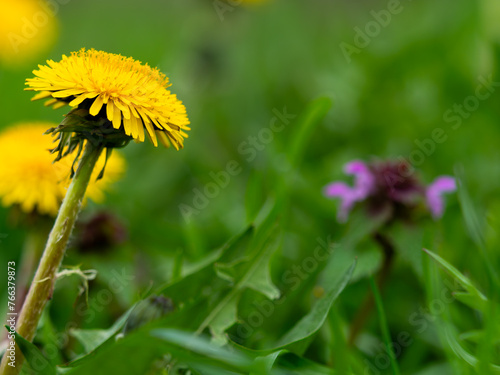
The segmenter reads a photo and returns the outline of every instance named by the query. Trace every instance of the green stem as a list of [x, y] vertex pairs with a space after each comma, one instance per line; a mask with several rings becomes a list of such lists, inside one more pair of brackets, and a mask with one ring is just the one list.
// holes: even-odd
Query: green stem
[[[49, 237], [32, 283], [16, 324], [16, 331], [28, 341], [33, 341], [39, 321], [47, 302], [51, 299], [56, 279], [56, 274], [60, 266], [65, 253], [66, 247], [76, 219], [94, 167], [102, 151], [102, 146], [95, 146], [88, 142], [87, 143], [77, 171], [68, 189]], [[0, 375], [16, 375], [20, 373], [24, 358], [18, 346], [16, 346], [16, 356], [15, 367], [9, 366], [7, 356], [3, 357], [0, 367]]]
[[398, 365], [396, 360], [396, 356], [393, 349], [389, 328], [387, 322], [386, 316], [384, 310], [382, 300], [379, 289], [376, 284], [373, 275], [370, 279], [370, 284], [374, 297], [379, 319], [380, 328], [382, 332], [383, 340], [385, 344], [387, 352], [390, 358], [392, 373], [394, 375], [398, 375], [400, 374]]
[[[395, 251], [394, 246], [388, 237], [387, 237], [380, 232], [374, 234], [373, 238], [383, 251], [383, 261], [382, 266], [377, 276], [377, 285], [380, 290], [382, 290], [390, 273], [394, 259]], [[353, 346], [357, 338], [371, 314], [375, 304], [374, 296], [370, 293], [368, 293], [363, 303], [358, 310], [352, 323], [348, 340], [349, 345]]]

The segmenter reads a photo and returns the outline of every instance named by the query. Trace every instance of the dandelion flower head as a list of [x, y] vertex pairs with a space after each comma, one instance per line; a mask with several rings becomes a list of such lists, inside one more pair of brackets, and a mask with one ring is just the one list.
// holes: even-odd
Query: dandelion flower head
[[[26, 79], [27, 89], [39, 92], [32, 100], [48, 99], [46, 104], [57, 108], [67, 105], [80, 110], [78, 120], [71, 125], [74, 132], [74, 125], [88, 120], [87, 127], [79, 130], [108, 139], [115, 139], [122, 135], [122, 139], [143, 142], [146, 134], [156, 147], [159, 141], [167, 147], [172, 143], [176, 149], [183, 148], [183, 139], [188, 136], [185, 131], [190, 130], [185, 105], [167, 89], [170, 85], [167, 77], [158, 70], [131, 58], [92, 49], [88, 50], [83, 49], [68, 56], [64, 55], [59, 63], [48, 59], [47, 65], [40, 65], [38, 70], [33, 71], [35, 78]], [[63, 122], [56, 131], [64, 131]]]

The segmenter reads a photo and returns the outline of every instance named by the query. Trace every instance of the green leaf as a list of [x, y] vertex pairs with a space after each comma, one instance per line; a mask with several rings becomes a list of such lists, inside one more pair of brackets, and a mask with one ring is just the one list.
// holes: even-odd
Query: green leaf
[[485, 226], [480, 222], [472, 200], [465, 186], [465, 173], [462, 166], [456, 166], [455, 171], [458, 178], [458, 194], [459, 200], [463, 214], [463, 217], [470, 236], [482, 253], [482, 260], [488, 275], [491, 281], [499, 290], [500, 286], [500, 279], [496, 269], [493, 266], [494, 262], [490, 258], [490, 256], [486, 248], [486, 243], [484, 229]]
[[192, 333], [171, 329], [155, 329], [150, 332], [151, 336], [162, 340], [168, 344], [169, 351], [175, 358], [189, 365], [199, 365], [204, 363], [217, 365], [220, 368], [228, 370], [239, 371], [246, 373], [252, 369], [254, 365], [253, 361], [247, 356], [240, 352], [219, 347], [214, 345], [204, 338], [197, 336]]
[[262, 179], [261, 174], [253, 169], [248, 179], [247, 187], [245, 195], [245, 200], [246, 218], [248, 223], [253, 222], [256, 218], [261, 208], [265, 201], [265, 199], [262, 187]]
[[471, 238], [476, 244], [479, 248], [484, 249], [485, 245], [484, 234], [475, 209], [473, 203], [467, 190], [464, 184], [465, 177], [465, 173], [462, 166], [458, 166], [455, 168], [455, 172], [458, 178], [458, 196], [461, 207], [463, 213], [462, 217], [464, 218], [467, 229]]
[[165, 354], [169, 353], [169, 348], [161, 341], [150, 336], [150, 331], [156, 328], [169, 326], [174, 327], [182, 326], [185, 322], [185, 320], [190, 321], [200, 310], [199, 305], [189, 305], [181, 309], [176, 310], [160, 319], [138, 328], [125, 335], [120, 338], [111, 337], [111, 338], [84, 357], [74, 361], [63, 367], [70, 375], [107, 374], [113, 374], [142, 375], [147, 374], [156, 361], [161, 360]]
[[480, 295], [461, 292], [453, 292], [452, 294], [454, 298], [469, 307], [473, 309], [481, 311], [484, 314], [487, 308], [487, 302], [486, 300], [481, 298]]
[[172, 299], [177, 306], [188, 302], [192, 299], [199, 296], [200, 288], [213, 284], [213, 280], [217, 278], [214, 268], [214, 263], [223, 257], [229, 254], [240, 252], [240, 248], [245, 247], [253, 236], [254, 232], [253, 226], [249, 226], [217, 250], [208, 255], [196, 264], [184, 266], [184, 273], [182, 278], [173, 282], [159, 287], [154, 293], [158, 295], [165, 295]]
[[461, 273], [453, 266], [445, 260], [438, 255], [426, 249], [423, 249], [427, 254], [431, 256], [434, 260], [449, 272], [459, 283], [469, 294], [479, 297], [482, 301], [487, 301], [486, 297], [474, 286], [470, 280]]
[[227, 343], [227, 339], [225, 335], [225, 331], [233, 325], [237, 320], [237, 310], [238, 296], [234, 296], [232, 300], [228, 302], [210, 324], [210, 330], [212, 334], [213, 338], [213, 342], [221, 346]]
[[384, 343], [386, 347], [386, 350], [389, 355], [391, 366], [392, 373], [395, 375], [399, 375], [400, 374], [398, 365], [397, 364], [396, 357], [394, 353], [389, 330], [386, 317], [384, 310], [381, 296], [373, 276], [370, 279], [370, 285], [373, 292], [379, 320], [380, 327], [382, 332]]
[[[278, 236], [271, 238], [272, 230], [265, 221], [251, 242], [249, 246], [257, 249], [252, 257], [248, 258], [248, 261], [242, 262], [238, 262], [238, 272], [233, 273], [234, 281], [234, 285], [221, 301], [216, 305], [198, 328], [197, 333], [201, 333], [205, 328], [210, 327], [213, 332], [220, 333], [222, 327], [220, 323], [224, 320], [218, 316], [221, 314], [230, 319], [224, 321], [223, 325], [229, 327], [236, 323], [236, 314], [233, 314], [238, 297], [246, 288], [251, 288], [271, 298], [279, 298], [279, 290], [272, 283], [269, 273], [269, 262], [270, 258], [280, 243]], [[220, 336], [215, 339], [225, 342]]]
[[89, 353], [103, 343], [109, 338], [108, 331], [101, 329], [90, 329], [86, 330], [78, 329], [74, 329], [70, 330], [71, 337], [72, 336], [77, 339], [82, 345], [84, 349], [85, 353]]
[[414, 375], [454, 375], [453, 368], [447, 363], [442, 363], [440, 364], [435, 364], [425, 368], [424, 370], [420, 371]]
[[304, 351], [307, 344], [307, 340], [313, 336], [323, 325], [335, 300], [347, 285], [350, 280], [356, 265], [356, 261], [354, 261], [347, 271], [343, 275], [339, 282], [326, 292], [325, 296], [318, 300], [309, 313], [300, 320], [291, 330], [286, 333], [278, 343], [278, 348], [283, 349], [287, 349], [291, 351], [301, 353]]
[[277, 368], [286, 370], [285, 374], [290, 375], [290, 374], [305, 375], [352, 375], [351, 372], [341, 374], [328, 367], [318, 364], [312, 361], [298, 356], [292, 353], [287, 353], [283, 355], [280, 355], [275, 364], [279, 367]]
[[[473, 355], [468, 352], [458, 341], [455, 334], [453, 327], [449, 324], [443, 323], [445, 326], [445, 333], [448, 344], [455, 354], [458, 357], [473, 367], [479, 366], [479, 360]], [[500, 374], [500, 366], [492, 364], [490, 364], [489, 369], [491, 371], [490, 374]]]
[[[272, 353], [265, 356], [262, 356], [255, 358], [255, 363], [259, 366], [260, 366], [262, 371], [266, 374], [270, 373], [271, 372], [275, 362], [277, 359], [281, 354], [287, 352], [284, 350], [279, 350], [277, 351]], [[249, 374], [252, 375], [262, 375], [262, 372], [253, 372]]]
[[463, 341], [468, 341], [476, 343], [480, 342], [483, 339], [484, 335], [484, 331], [482, 330], [471, 330], [473, 331], [469, 331], [459, 334], [459, 339]]
[[335, 363], [335, 368], [341, 373], [348, 373], [350, 368], [350, 360], [351, 354], [347, 344], [343, 328], [344, 326], [341, 318], [338, 312], [339, 308], [334, 306], [331, 310], [328, 316], [328, 324], [331, 334], [329, 346], [330, 362]]
[[296, 167], [303, 154], [305, 148], [309, 140], [315, 129], [330, 109], [332, 105], [330, 98], [319, 98], [309, 103], [305, 110], [300, 115], [298, 119], [293, 124], [295, 130], [288, 148], [288, 155], [292, 168]]
[[72, 361], [67, 367], [76, 367], [87, 361], [97, 353], [113, 343], [115, 340], [114, 336], [122, 329], [131, 312], [132, 312], [135, 306], [134, 305], [117, 320], [109, 329], [105, 330], [96, 329], [90, 330], [71, 329], [69, 333], [81, 343], [85, 350], [85, 354]]
[[[26, 340], [20, 335], [15, 331], [15, 340], [17, 345], [20, 349], [26, 359], [29, 366], [39, 375], [56, 375], [57, 373], [56, 368], [41, 352], [35, 345], [30, 342]], [[9, 326], [5, 326], [8, 330], [9, 330]]]
[[148, 372], [155, 360], [159, 358], [165, 353], [167, 353], [167, 349], [158, 342], [145, 334], [144, 330], [139, 330], [130, 334], [119, 340], [114, 341], [112, 345], [101, 346], [99, 350], [92, 352], [92, 355], [87, 356], [84, 361], [72, 362], [69, 367], [73, 367], [66, 373], [72, 375], [109, 374], [143, 375]]
[[395, 248], [398, 249], [398, 253], [413, 269], [418, 277], [423, 281], [422, 256], [422, 249], [424, 241], [425, 223], [418, 226], [409, 226], [404, 223], [395, 223], [394, 227], [391, 231], [391, 237], [394, 242]]
[[271, 300], [278, 299], [280, 296], [280, 290], [273, 284], [270, 273], [270, 259], [274, 252], [280, 244], [280, 237], [269, 243], [263, 253], [261, 257], [259, 257], [255, 263], [255, 268], [254, 272], [249, 272], [248, 277], [241, 280], [241, 288], [246, 287], [263, 294]]
[[320, 279], [320, 284], [325, 290], [337, 282], [339, 275], [341, 275], [346, 266], [351, 264], [353, 259], [358, 258], [357, 266], [352, 276], [353, 281], [360, 279], [375, 272], [380, 266], [382, 259], [379, 249], [373, 248], [367, 251], [358, 251], [359, 243], [377, 230], [385, 222], [385, 218], [381, 216], [373, 220], [368, 218], [365, 214], [358, 212], [353, 212], [347, 231], [343, 238], [341, 243], [335, 250], [321, 274]]

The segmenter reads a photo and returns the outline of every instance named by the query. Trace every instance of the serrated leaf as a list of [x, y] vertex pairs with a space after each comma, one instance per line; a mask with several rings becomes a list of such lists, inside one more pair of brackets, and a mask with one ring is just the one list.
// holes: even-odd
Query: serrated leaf
[[76, 367], [81, 365], [106, 347], [114, 342], [114, 337], [123, 327], [130, 314], [134, 310], [135, 305], [125, 312], [108, 330], [101, 330], [97, 329], [93, 330], [83, 330], [73, 329], [68, 332], [81, 343], [86, 353], [69, 363], [67, 367]]
[[[256, 234], [249, 246], [256, 246], [257, 250], [251, 260], [242, 264], [237, 273], [238, 278], [234, 280], [235, 285], [232, 288], [225, 296], [212, 310], [199, 327], [196, 333], [201, 333], [204, 329], [208, 327], [212, 328], [213, 324], [221, 319], [217, 317], [226, 310], [228, 304], [234, 304], [239, 295], [247, 288], [253, 289], [269, 297], [270, 296], [275, 298], [279, 297], [279, 292], [272, 282], [269, 273], [269, 259], [276, 249], [279, 243], [279, 238], [270, 239], [271, 232], [266, 222], [262, 226]], [[236, 319], [224, 323], [229, 327], [235, 323]], [[262, 239], [263, 233], [268, 237]]]
[[72, 362], [72, 368], [66, 373], [72, 375], [107, 374], [118, 374], [141, 375], [147, 373], [155, 359], [160, 358], [162, 354], [168, 351], [161, 347], [158, 342], [153, 340], [142, 332], [135, 332], [115, 342], [111, 345], [106, 346], [86, 357], [85, 361], [80, 361], [76, 364]]
[[218, 277], [229, 282], [233, 284], [239, 273], [240, 266], [245, 267], [246, 263], [250, 261], [250, 257], [244, 256], [233, 261], [226, 263], [222, 263], [218, 262], [214, 264], [214, 268], [216, 273]]
[[238, 296], [235, 296], [232, 300], [228, 302], [220, 312], [214, 319], [210, 325], [210, 330], [212, 334], [212, 341], [216, 344], [220, 346], [227, 344], [227, 338], [225, 335], [225, 331], [233, 325], [237, 320], [237, 310]]
[[270, 259], [273, 254], [275, 249], [279, 246], [280, 239], [279, 239], [267, 245], [268, 249], [264, 251], [263, 255], [255, 263], [255, 271], [249, 274], [248, 278], [243, 279], [240, 287], [247, 287], [265, 295], [267, 297], [272, 300], [276, 299], [280, 297], [280, 290], [272, 283], [270, 272]]
[[254, 233], [254, 228], [250, 226], [230, 240], [219, 249], [206, 256], [204, 259], [194, 265], [184, 267], [186, 272], [181, 279], [159, 287], [154, 293], [158, 295], [165, 295], [172, 299], [177, 306], [188, 302], [192, 299], [199, 296], [200, 292], [200, 288], [212, 285], [217, 277], [214, 267], [214, 263], [230, 254], [239, 252], [241, 247], [246, 247]]
[[147, 374], [155, 360], [161, 359], [164, 354], [169, 353], [169, 348], [160, 340], [153, 339], [149, 334], [152, 329], [167, 326], [177, 326], [182, 319], [192, 317], [195, 312], [199, 310], [199, 306], [195, 305], [190, 308], [186, 307], [179, 311], [175, 311], [157, 321], [152, 322], [133, 331], [119, 339], [112, 337], [93, 351], [84, 357], [70, 363], [62, 368], [72, 375], [105, 374], [114, 374], [141, 375]]

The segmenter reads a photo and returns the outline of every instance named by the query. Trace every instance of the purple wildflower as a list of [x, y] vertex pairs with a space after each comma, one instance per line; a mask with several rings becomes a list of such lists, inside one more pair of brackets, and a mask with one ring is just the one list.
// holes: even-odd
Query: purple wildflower
[[442, 196], [443, 193], [452, 192], [456, 190], [456, 183], [454, 177], [444, 176], [440, 176], [433, 181], [426, 189], [426, 203], [432, 215], [435, 219], [439, 218], [443, 215], [444, 209], [444, 204]]
[[365, 200], [370, 194], [374, 186], [374, 176], [365, 163], [361, 161], [357, 160], [347, 163], [344, 169], [346, 174], [355, 175], [354, 187], [351, 187], [343, 182], [335, 182], [330, 184], [325, 187], [325, 195], [329, 197], [337, 197], [341, 198], [341, 206], [338, 215], [339, 222], [345, 222], [350, 211], [356, 202]]
[[346, 222], [349, 213], [357, 202], [366, 202], [369, 212], [374, 215], [384, 212], [389, 212], [392, 219], [398, 217], [409, 218], [421, 202], [425, 201], [428, 209], [434, 219], [441, 217], [444, 211], [443, 193], [451, 192], [457, 190], [454, 178], [447, 176], [438, 177], [432, 184], [426, 187], [410, 172], [409, 164], [402, 162], [395, 162], [391, 161], [385, 162], [376, 161], [368, 164], [358, 160], [354, 160], [345, 165], [344, 172], [354, 176], [354, 185], [350, 186], [343, 182], [334, 182], [326, 186], [324, 192], [327, 197], [341, 199], [341, 204], [337, 217], [339, 222]]

